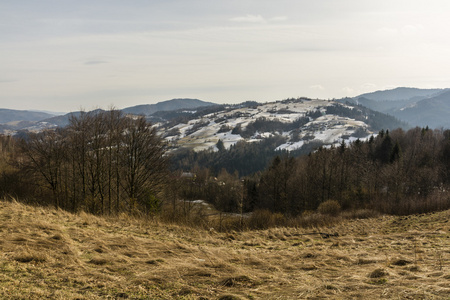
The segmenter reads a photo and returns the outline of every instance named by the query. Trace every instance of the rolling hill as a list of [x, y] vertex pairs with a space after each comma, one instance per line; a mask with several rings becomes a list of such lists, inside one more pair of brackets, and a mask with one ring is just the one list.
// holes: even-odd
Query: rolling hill
[[277, 145], [276, 149], [292, 151], [304, 147], [308, 147], [310, 143], [326, 145], [337, 145], [343, 141], [348, 143], [359, 138], [367, 138], [375, 132], [383, 128], [388, 129], [396, 128], [405, 125], [385, 115], [375, 113], [362, 107], [344, 105], [338, 102], [327, 100], [315, 100], [304, 98], [300, 98], [260, 104], [228, 106], [221, 110], [199, 115], [194, 115], [189, 119], [183, 119], [178, 122], [160, 123], [159, 125], [167, 141], [171, 143], [172, 148], [186, 148], [198, 151], [210, 149], [216, 152], [219, 139], [227, 150], [239, 141], [254, 142], [259, 142], [272, 136], [281, 136], [284, 143]]

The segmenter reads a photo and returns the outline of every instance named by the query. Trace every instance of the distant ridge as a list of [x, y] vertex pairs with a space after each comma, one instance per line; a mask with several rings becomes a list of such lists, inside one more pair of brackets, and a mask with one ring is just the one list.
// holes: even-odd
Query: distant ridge
[[424, 89], [404, 87], [399, 87], [394, 89], [388, 90], [377, 91], [363, 94], [353, 98], [353, 99], [364, 98], [377, 101], [393, 101], [408, 100], [413, 99], [418, 100], [434, 96], [440, 93], [445, 91], [445, 89]]
[[4, 124], [6, 123], [18, 121], [39, 121], [44, 119], [53, 117], [55, 115], [44, 112], [40, 112], [24, 110], [1, 109], [0, 110], [0, 123]]
[[412, 124], [423, 127], [440, 128], [442, 127], [448, 129], [450, 128], [450, 90], [446, 90], [445, 92], [441, 93], [434, 97], [421, 100], [410, 106], [402, 109], [395, 112], [395, 116]]
[[202, 101], [203, 100], [195, 99], [184, 98], [182, 99], [175, 99], [159, 102], [155, 104], [149, 104], [139, 105], [122, 109], [123, 112], [126, 113], [140, 115], [140, 114], [148, 116], [156, 112], [161, 111], [169, 111], [181, 109], [194, 109], [194, 108], [214, 105], [218, 105], [214, 103]]
[[385, 113], [395, 117], [404, 122], [406, 122], [413, 126], [436, 128], [442, 128], [446, 129], [450, 128], [450, 89], [424, 89], [400, 87], [391, 90], [379, 91], [364, 94], [351, 98], [345, 98], [338, 101], [342, 103], [348, 102], [352, 104], [358, 104], [379, 112]]
[[[78, 117], [80, 116], [82, 112], [80, 111], [75, 111], [77, 112], [72, 112], [62, 115], [54, 116], [50, 118], [46, 119], [40, 121], [40, 123], [50, 123], [60, 127], [63, 127], [69, 125], [69, 121], [70, 117]], [[92, 111], [90, 112], [93, 113], [104, 111], [101, 109], [97, 109]]]

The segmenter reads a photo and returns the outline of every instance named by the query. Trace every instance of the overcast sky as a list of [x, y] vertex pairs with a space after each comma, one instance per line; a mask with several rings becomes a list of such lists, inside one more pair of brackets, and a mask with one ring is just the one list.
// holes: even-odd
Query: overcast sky
[[450, 88], [450, 1], [348, 0], [276, 0], [76, 0], [0, 0], [0, 108], [69, 111], [84, 109], [116, 107], [121, 108], [141, 104], [150, 104], [174, 98], [193, 98], [220, 103], [236, 103], [248, 100], [263, 102], [303, 96], [315, 98], [337, 98], [401, 86], [427, 88]]

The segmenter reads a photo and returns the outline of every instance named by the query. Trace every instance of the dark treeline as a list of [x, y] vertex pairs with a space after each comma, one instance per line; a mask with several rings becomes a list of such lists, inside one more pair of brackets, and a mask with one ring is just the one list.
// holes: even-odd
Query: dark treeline
[[76, 116], [72, 116], [67, 127], [36, 133], [31, 133], [16, 141], [9, 137], [2, 137], [2, 149], [1, 183], [0, 190], [3, 194], [19, 198], [24, 201], [46, 204], [72, 211], [85, 211], [98, 214], [109, 214], [125, 211], [129, 212], [140, 211], [150, 212], [158, 206], [159, 195], [166, 181], [167, 160], [164, 156], [165, 146], [153, 127], [142, 117], [127, 117], [117, 110], [105, 111], [83, 112]]
[[223, 169], [232, 174], [236, 172], [241, 176], [248, 176], [264, 169], [269, 165], [274, 156], [279, 155], [283, 155], [284, 151], [274, 151], [275, 148], [286, 141], [284, 137], [277, 135], [259, 142], [251, 143], [240, 141], [226, 150], [223, 143], [220, 139], [217, 145], [219, 151], [203, 151], [197, 152], [185, 149], [180, 150], [173, 154], [172, 159], [172, 165], [174, 170], [181, 169], [187, 171], [191, 170], [193, 166], [210, 169], [211, 175], [217, 176]]
[[231, 133], [240, 135], [244, 138], [249, 138], [253, 136], [258, 132], [264, 132], [279, 133], [286, 132], [301, 128], [302, 126], [306, 124], [310, 121], [309, 117], [301, 117], [290, 123], [283, 122], [277, 119], [271, 120], [264, 117], [261, 117], [248, 124], [245, 129], [242, 129], [240, 124], [236, 125], [233, 129]]
[[[220, 209], [237, 212], [264, 209], [293, 216], [309, 211], [314, 211], [324, 202], [335, 201], [344, 209], [373, 209], [387, 213], [400, 214], [419, 213], [450, 208], [450, 197], [448, 193], [450, 186], [450, 130], [434, 130], [415, 128], [406, 132], [400, 129], [392, 131], [382, 131], [375, 137], [366, 142], [357, 141], [351, 144], [327, 149], [322, 147], [309, 155], [296, 158], [286, 155], [276, 157], [266, 169], [258, 175], [240, 179], [237, 173], [230, 173], [225, 169], [220, 172], [218, 177], [213, 179], [205, 175], [196, 178], [189, 184], [196, 188], [191, 189], [192, 198], [205, 199], [214, 204]], [[208, 171], [202, 170], [203, 174]]]

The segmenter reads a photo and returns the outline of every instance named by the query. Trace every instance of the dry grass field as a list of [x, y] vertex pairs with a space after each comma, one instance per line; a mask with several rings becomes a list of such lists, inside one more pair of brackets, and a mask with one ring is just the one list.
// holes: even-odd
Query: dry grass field
[[[0, 299], [7, 299], [391, 299], [450, 299], [450, 211], [405, 217], [383, 216], [378, 218], [357, 220], [345, 220], [333, 226], [313, 229], [279, 228], [267, 230], [223, 233], [164, 224], [160, 222], [131, 219], [125, 216], [113, 219], [97, 217], [85, 214], [71, 214], [64, 211], [32, 207], [13, 202], [0, 202]], [[325, 238], [313, 232], [339, 233], [339, 235]]]

